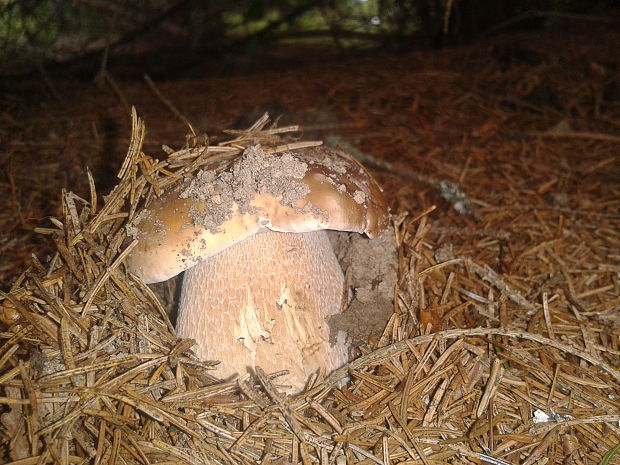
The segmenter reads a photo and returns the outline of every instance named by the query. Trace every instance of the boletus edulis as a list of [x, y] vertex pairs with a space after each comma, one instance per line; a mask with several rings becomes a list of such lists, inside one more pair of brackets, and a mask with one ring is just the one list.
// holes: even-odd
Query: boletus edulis
[[346, 154], [323, 146], [299, 149], [281, 153], [268, 153], [259, 146], [252, 146], [226, 167], [200, 171], [146, 206], [129, 224], [128, 233], [138, 241], [128, 258], [128, 269], [148, 284], [166, 280], [185, 270], [176, 326], [179, 336], [196, 340], [195, 353], [200, 359], [221, 360], [214, 374], [226, 378], [258, 365], [268, 372], [288, 369], [287, 382], [295, 393], [303, 389], [309, 375], [318, 371], [330, 372], [347, 362], [347, 345], [342, 338], [331, 344], [328, 317], [341, 311], [344, 295], [344, 277], [326, 234], [327, 229], [362, 233], [372, 238], [387, 226], [389, 213], [380, 187], [364, 167]]

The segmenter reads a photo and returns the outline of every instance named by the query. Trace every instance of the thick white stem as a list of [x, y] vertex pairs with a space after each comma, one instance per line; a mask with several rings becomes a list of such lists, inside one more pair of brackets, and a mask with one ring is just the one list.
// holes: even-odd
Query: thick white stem
[[205, 360], [222, 360], [214, 375], [224, 378], [237, 374], [245, 374], [247, 369], [258, 365], [268, 372], [286, 369], [291, 373], [286, 381], [293, 386], [295, 392], [303, 388], [308, 376], [318, 370], [329, 372], [343, 365], [347, 359], [347, 348], [343, 340], [330, 346], [327, 318], [340, 311], [344, 284], [343, 274], [324, 231], [296, 234], [271, 231], [255, 235], [198, 264], [185, 272], [177, 325], [178, 336], [195, 339], [197, 343], [194, 349], [198, 357]]

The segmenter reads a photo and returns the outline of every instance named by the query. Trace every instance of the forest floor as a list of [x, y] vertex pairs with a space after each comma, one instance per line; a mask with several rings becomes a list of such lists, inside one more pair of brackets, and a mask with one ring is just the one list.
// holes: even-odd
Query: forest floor
[[[49, 217], [63, 218], [62, 189], [89, 199], [88, 168], [101, 195], [114, 186], [131, 137], [131, 106], [147, 124], [143, 152], [155, 158], [166, 158], [162, 144], [177, 150], [187, 144], [188, 122], [198, 136], [205, 133], [215, 142], [224, 129], [244, 129], [266, 111], [282, 125], [301, 124], [303, 139], [322, 139], [352, 152], [366, 164], [383, 187], [396, 220], [399, 251], [393, 266], [401, 278], [393, 313], [377, 321], [386, 326], [368, 338], [364, 354], [402, 340], [454, 329], [489, 328], [487, 335], [470, 334], [464, 348], [428, 340], [397, 349], [400, 363], [383, 361], [371, 375], [353, 373], [358, 390], [332, 396], [333, 419], [317, 409], [312, 419], [326, 420], [335, 445], [354, 412], [366, 409], [359, 421], [383, 416], [366, 436], [349, 446], [323, 446], [335, 457], [340, 453], [352, 463], [395, 463], [425, 453], [431, 463], [467, 463], [463, 457], [483, 463], [529, 464], [534, 463], [598, 463], [620, 440], [620, 374], [620, 77], [619, 32], [576, 29], [570, 36], [555, 30], [508, 35], [449, 50], [361, 56], [272, 67], [265, 65], [215, 76], [196, 77], [165, 81], [113, 79], [114, 69], [102, 84], [55, 80], [50, 75], [14, 84], [1, 96], [0, 131], [0, 290], [15, 292], [33, 269], [32, 254], [45, 266], [57, 249], [48, 236], [35, 233], [35, 227], [50, 227]], [[421, 363], [413, 378], [407, 377], [405, 358]], [[432, 386], [421, 386], [427, 398], [414, 396], [423, 374]], [[442, 441], [415, 428], [440, 428]], [[449, 351], [470, 353], [448, 366]], [[555, 418], [550, 422], [536, 423], [536, 410]], [[472, 391], [471, 398], [457, 393], [462, 384]], [[307, 446], [322, 460], [320, 445]], [[448, 420], [455, 412], [471, 421]], [[498, 394], [489, 402], [492, 379]], [[505, 462], [484, 462], [485, 457], [495, 457]], [[430, 407], [434, 401], [439, 403], [439, 414]]]

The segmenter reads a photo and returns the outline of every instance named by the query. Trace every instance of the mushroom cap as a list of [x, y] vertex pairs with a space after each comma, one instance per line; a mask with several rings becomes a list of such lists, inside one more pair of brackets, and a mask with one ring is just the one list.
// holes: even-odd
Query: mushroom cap
[[299, 149], [275, 154], [265, 153], [260, 146], [253, 146], [246, 149], [242, 155], [226, 166], [201, 171], [163, 194], [134, 217], [127, 227], [129, 236], [139, 240], [127, 259], [129, 270], [147, 283], [164, 281], [252, 235], [267, 230], [296, 233], [328, 229], [364, 233], [373, 238], [387, 226], [389, 215], [388, 208], [379, 185], [361, 164], [345, 153], [323, 146]]

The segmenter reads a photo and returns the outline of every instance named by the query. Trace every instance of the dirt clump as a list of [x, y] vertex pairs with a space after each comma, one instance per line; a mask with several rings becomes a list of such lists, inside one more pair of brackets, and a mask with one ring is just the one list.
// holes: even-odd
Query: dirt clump
[[349, 278], [350, 303], [343, 313], [331, 317], [329, 322], [333, 338], [340, 331], [344, 331], [351, 346], [351, 350], [355, 352], [357, 347], [368, 342], [369, 337], [380, 337], [392, 313], [394, 289], [397, 281], [397, 246], [393, 227], [390, 226], [372, 240], [360, 234], [329, 231], [329, 237], [341, 266]]

